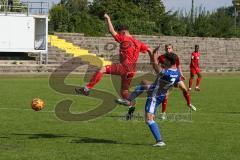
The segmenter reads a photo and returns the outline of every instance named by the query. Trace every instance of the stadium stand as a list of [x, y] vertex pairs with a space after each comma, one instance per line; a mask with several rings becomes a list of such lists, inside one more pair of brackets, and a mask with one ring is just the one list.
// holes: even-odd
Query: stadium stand
[[[4, 73], [13, 72], [11, 73], [22, 72], [28, 73], [41, 72], [51, 72], [69, 60], [77, 56], [86, 55], [103, 57], [102, 60], [104, 64], [110, 64], [111, 62], [118, 62], [118, 45], [111, 36], [101, 37], [86, 37], [82, 34], [76, 33], [54, 33], [56, 35], [48, 37], [53, 41], [48, 44], [48, 64], [38, 64], [39, 60], [39, 56], [34, 54], [33, 55], [29, 54], [30, 57], [34, 57], [35, 60], [0, 60], [0, 72]], [[234, 38], [227, 39], [221, 38], [210, 38], [190, 37], [154, 36], [146, 36], [136, 35], [137, 38], [153, 47], [157, 46], [160, 42], [162, 46], [160, 52], [163, 53], [164, 45], [170, 43], [174, 45], [174, 50], [180, 57], [183, 69], [185, 72], [189, 71], [190, 55], [195, 44], [199, 44], [201, 55], [200, 65], [203, 72], [240, 72], [240, 64], [239, 62], [240, 56], [239, 52], [240, 48], [240, 39]], [[148, 55], [140, 54], [138, 69], [140, 71], [149, 71], [151, 68]], [[92, 63], [93, 73], [96, 69], [96, 66], [94, 69], [94, 61], [91, 63], [91, 58], [83, 60], [82, 64], [84, 64], [75, 71], [78, 72], [85, 72], [87, 65]], [[67, 71], [67, 68], [63, 68], [62, 71]]]
[[[189, 71], [190, 55], [194, 49], [194, 45], [197, 44], [200, 46], [201, 57], [200, 62], [201, 68], [203, 72], [236, 72], [240, 71], [240, 65], [239, 61], [240, 57], [239, 51], [240, 49], [240, 39], [236, 38], [228, 38], [230, 39], [221, 38], [185, 37], [163, 36], [150, 36], [136, 35], [137, 38], [151, 46], [152, 48], [156, 47], [160, 42], [161, 46], [161, 53], [165, 52], [164, 51], [164, 45], [169, 43], [173, 44], [174, 48], [174, 52], [178, 54], [181, 60], [182, 66], [184, 71]], [[82, 34], [54, 33], [56, 35], [73, 43], [73, 44], [89, 50], [91, 52], [110, 60], [114, 61], [118, 61], [118, 56], [114, 56], [118, 54], [118, 45], [111, 36], [101, 37], [86, 37]], [[148, 55], [140, 54], [139, 63], [141, 70], [148, 70], [148, 66], [149, 59]]]

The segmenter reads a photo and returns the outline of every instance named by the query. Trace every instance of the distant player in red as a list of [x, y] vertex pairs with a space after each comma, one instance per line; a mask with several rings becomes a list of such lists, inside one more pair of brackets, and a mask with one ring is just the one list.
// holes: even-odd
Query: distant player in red
[[197, 79], [195, 90], [198, 91], [200, 91], [200, 86], [199, 88], [200, 82], [202, 77], [200, 73], [199, 61], [200, 55], [199, 49], [199, 45], [195, 45], [195, 50], [191, 55], [190, 71], [189, 87], [189, 91], [191, 91], [192, 84], [194, 79], [194, 75], [197, 74], [198, 78]]
[[127, 27], [125, 26], [120, 26], [118, 34], [115, 30], [112, 24], [110, 17], [106, 14], [104, 14], [104, 17], [106, 22], [108, 26], [108, 29], [111, 34], [115, 40], [116, 42], [120, 43], [120, 49], [119, 53], [120, 59], [120, 63], [114, 63], [110, 65], [107, 65], [103, 67], [97, 72], [94, 74], [90, 81], [85, 87], [77, 88], [75, 89], [76, 93], [85, 95], [89, 95], [89, 90], [102, 79], [103, 74], [121, 75], [121, 95], [123, 99], [126, 99], [129, 95], [129, 90], [128, 90], [133, 77], [134, 77], [136, 70], [136, 63], [138, 59], [139, 55], [140, 52], [145, 53], [151, 54], [150, 48], [148, 46], [132, 37], [132, 36], [129, 32]]
[[[173, 53], [173, 46], [171, 44], [167, 44], [166, 46], [165, 44], [165, 51], [166, 53], [161, 55], [158, 57], [158, 61], [159, 65], [163, 65], [165, 61], [165, 54], [169, 54]], [[162, 103], [162, 119], [165, 119], [166, 110], [168, 101], [168, 94], [167, 94], [163, 102]], [[189, 94], [186, 90], [186, 87], [184, 83], [180, 86], [179, 86], [180, 88], [183, 92], [184, 98], [185, 96], [186, 101], [190, 102], [190, 98]], [[185, 78], [182, 72], [182, 69], [180, 63], [179, 57], [177, 56], [176, 62], [176, 66], [179, 70], [181, 75], [181, 80], [185, 80]]]
[[[173, 53], [173, 46], [170, 44], [166, 44], [168, 45], [165, 45], [165, 54], [161, 54], [163, 55], [161, 55], [158, 57], [158, 61], [159, 65], [164, 64], [165, 60], [165, 55], [166, 54], [171, 53], [169, 54]], [[185, 80], [185, 77], [183, 76], [182, 69], [180, 65], [180, 61], [178, 55], [176, 61], [176, 66], [180, 71], [181, 75], [181, 79], [184, 80]]]

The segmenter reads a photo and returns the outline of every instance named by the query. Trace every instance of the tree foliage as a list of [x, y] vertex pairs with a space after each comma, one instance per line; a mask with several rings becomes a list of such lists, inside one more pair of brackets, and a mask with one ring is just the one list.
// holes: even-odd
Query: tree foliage
[[[103, 13], [107, 12], [110, 16], [115, 27], [121, 24], [125, 24], [129, 26], [130, 30], [133, 34], [160, 35], [189, 36], [212, 37], [229, 37], [240, 36], [238, 27], [235, 31], [234, 22], [234, 7], [220, 8], [212, 12], [208, 12], [203, 8], [200, 7], [195, 9], [194, 15], [194, 19], [192, 22], [190, 13], [183, 13], [182, 11], [172, 12], [166, 12], [163, 4], [161, 0], [94, 0], [90, 3], [86, 0], [61, 0], [59, 4], [55, 5], [50, 12], [50, 31], [67, 32], [78, 32], [85, 33], [85, 35], [103, 35], [108, 33], [103, 18]], [[237, 25], [240, 20], [239, 16], [237, 19]]]

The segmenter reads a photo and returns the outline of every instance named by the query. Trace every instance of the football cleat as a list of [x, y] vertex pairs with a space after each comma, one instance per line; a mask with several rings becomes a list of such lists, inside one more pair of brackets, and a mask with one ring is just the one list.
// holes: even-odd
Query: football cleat
[[192, 89], [190, 88], [188, 89], [189, 93]]
[[116, 103], [121, 104], [119, 105], [130, 106], [131, 104], [131, 102], [126, 99], [122, 99], [120, 98], [116, 100]]
[[126, 120], [131, 120], [133, 116], [134, 110], [135, 112], [135, 107], [134, 106], [130, 106], [128, 109], [128, 113], [126, 115]]
[[201, 88], [197, 87], [196, 86], [195, 91], [200, 91], [200, 89]]
[[77, 94], [79, 94], [87, 96], [89, 95], [89, 90], [84, 87], [80, 87], [82, 88], [75, 88], [76, 95]]
[[162, 147], [167, 145], [162, 141], [159, 142], [157, 142], [157, 143], [152, 146], [154, 147]]
[[165, 120], [167, 117], [165, 112], [164, 112], [160, 114], [160, 119]]
[[191, 104], [189, 106], [191, 110], [196, 111], [197, 110], [196, 107]]
[[128, 107], [136, 105], [135, 104], [135, 100], [131, 101], [130, 101], [126, 99], [122, 99], [120, 98], [116, 100], [116, 104], [117, 103], [121, 105], [128, 106]]

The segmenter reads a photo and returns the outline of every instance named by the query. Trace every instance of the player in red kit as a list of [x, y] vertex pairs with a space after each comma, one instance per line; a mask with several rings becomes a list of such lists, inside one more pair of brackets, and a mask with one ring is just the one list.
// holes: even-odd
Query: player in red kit
[[200, 73], [199, 61], [200, 55], [199, 49], [199, 45], [195, 45], [195, 50], [191, 55], [190, 71], [189, 87], [189, 89], [187, 90], [191, 91], [192, 84], [193, 84], [194, 76], [196, 73], [198, 77], [197, 80], [195, 90], [198, 91], [200, 91], [200, 86], [199, 88], [200, 82], [202, 77]]
[[85, 87], [77, 88], [75, 90], [77, 94], [89, 95], [89, 90], [102, 79], [103, 74], [121, 75], [121, 96], [124, 100], [125, 99], [129, 96], [129, 90], [128, 90], [133, 77], [134, 77], [136, 70], [136, 63], [138, 59], [139, 55], [140, 52], [145, 53], [151, 54], [150, 48], [146, 45], [133, 37], [132, 36], [129, 32], [127, 27], [125, 26], [120, 26], [118, 34], [115, 30], [112, 24], [110, 17], [106, 14], [104, 14], [104, 17], [106, 22], [108, 26], [108, 29], [111, 34], [115, 40], [116, 42], [120, 43], [120, 52], [119, 50], [120, 63], [114, 63], [110, 65], [107, 65], [103, 67], [98, 71], [94, 74], [90, 81]]
[[[169, 54], [173, 53], [173, 46], [171, 44], [167, 44], [166, 46], [165, 44], [165, 51], [166, 53], [161, 55], [158, 57], [158, 61], [159, 65], [163, 65], [165, 61], [165, 54]], [[166, 111], [168, 100], [168, 93], [162, 103], [162, 116], [161, 114], [162, 119], [165, 119]], [[185, 80], [185, 78], [182, 72], [182, 69], [180, 65], [180, 61], [178, 56], [177, 55], [176, 62], [176, 66], [179, 70], [181, 75], [181, 80]], [[187, 99], [190, 99], [188, 93], [186, 92], [186, 88], [184, 82], [180, 87], [180, 89], [182, 89], [184, 97]]]

